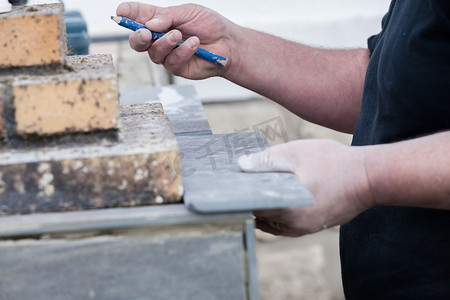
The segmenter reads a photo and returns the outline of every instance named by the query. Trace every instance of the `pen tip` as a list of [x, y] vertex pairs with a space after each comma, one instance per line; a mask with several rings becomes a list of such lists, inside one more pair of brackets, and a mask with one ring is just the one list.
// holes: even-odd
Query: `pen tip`
[[111, 16], [111, 19], [115, 21], [116, 23], [120, 23], [122, 19], [122, 17], [115, 16]]

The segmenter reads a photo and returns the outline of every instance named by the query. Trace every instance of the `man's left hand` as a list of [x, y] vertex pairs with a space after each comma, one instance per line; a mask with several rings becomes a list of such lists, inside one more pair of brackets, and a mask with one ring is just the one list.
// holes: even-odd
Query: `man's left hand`
[[314, 204], [310, 206], [286, 209], [279, 209], [255, 211], [256, 223], [257, 228], [275, 235], [293, 236], [294, 237], [317, 232], [323, 229], [345, 223], [373, 205], [365, 167], [364, 154], [361, 147], [351, 147], [327, 140], [300, 140], [274, 146], [264, 151], [250, 155], [241, 157], [238, 162], [241, 169], [247, 172], [270, 172], [275, 171], [296, 173], [301, 183], [314, 195]]

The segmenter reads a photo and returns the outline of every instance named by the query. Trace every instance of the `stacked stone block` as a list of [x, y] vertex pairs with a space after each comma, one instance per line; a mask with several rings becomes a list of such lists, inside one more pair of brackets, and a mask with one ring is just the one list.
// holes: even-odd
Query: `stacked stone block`
[[118, 100], [117, 81], [111, 55], [93, 55], [91, 56], [72, 56], [67, 58], [65, 67], [58, 71], [35, 75], [20, 75], [10, 79], [7, 94], [3, 102], [5, 113], [5, 122], [10, 134], [16, 136], [61, 134], [75, 132], [89, 132], [95, 130], [105, 130], [116, 129], [118, 125]]
[[0, 214], [12, 214], [142, 205], [158, 203], [179, 202], [183, 193], [179, 160], [179, 150], [168, 120], [160, 105], [118, 106], [117, 78], [111, 55], [67, 56], [64, 22], [64, 9], [62, 4], [41, 5], [14, 7], [12, 12], [0, 15], [0, 45], [3, 47], [0, 56]]
[[25, 67], [38, 66], [56, 64], [63, 64], [67, 53], [63, 4], [55, 4], [32, 6], [15, 6], [11, 12], [4, 14], [0, 14], [0, 68]]

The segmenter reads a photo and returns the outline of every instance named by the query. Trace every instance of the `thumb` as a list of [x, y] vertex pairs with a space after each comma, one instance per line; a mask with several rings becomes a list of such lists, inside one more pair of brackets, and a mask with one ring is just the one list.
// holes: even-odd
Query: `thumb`
[[281, 145], [278, 145], [257, 153], [241, 156], [238, 160], [238, 164], [242, 171], [249, 172], [292, 172], [293, 170], [291, 165], [289, 162], [287, 153], [285, 153], [285, 144]]

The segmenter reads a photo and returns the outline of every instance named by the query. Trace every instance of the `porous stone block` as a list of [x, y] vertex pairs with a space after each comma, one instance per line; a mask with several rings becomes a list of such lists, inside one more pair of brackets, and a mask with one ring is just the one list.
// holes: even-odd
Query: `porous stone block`
[[3, 101], [7, 124], [5, 126], [9, 136], [48, 135], [116, 129], [118, 125], [118, 94], [117, 79], [111, 55], [89, 55], [87, 56], [72, 56], [67, 58], [67, 66], [54, 73], [10, 76], [8, 80], [9, 90], [5, 100]]
[[0, 14], [0, 68], [26, 67], [56, 64], [63, 64], [67, 54], [66, 37], [66, 33], [64, 21], [64, 8], [62, 3], [54, 3], [52, 4], [46, 4], [30, 6], [14, 6], [11, 12]]
[[97, 208], [121, 207], [180, 202], [183, 193], [178, 146], [166, 115], [162, 114], [161, 107], [148, 104], [124, 106], [121, 109], [121, 127], [119, 135], [119, 142], [110, 145], [86, 144], [34, 148], [30, 150], [24, 149], [4, 149], [0, 150], [0, 214], [18, 214], [39, 212], [78, 210]]

